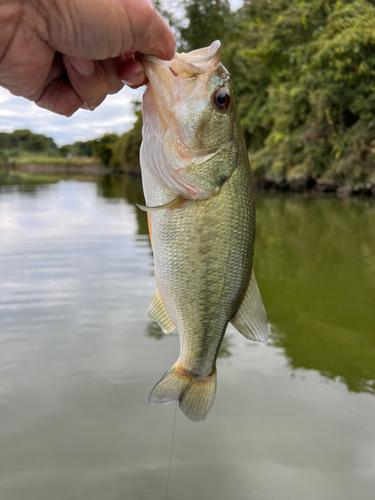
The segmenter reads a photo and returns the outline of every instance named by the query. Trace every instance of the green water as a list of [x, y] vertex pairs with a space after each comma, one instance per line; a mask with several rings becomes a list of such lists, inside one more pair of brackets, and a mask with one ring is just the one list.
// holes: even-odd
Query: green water
[[[134, 204], [143, 202], [140, 181], [134, 178], [108, 177], [86, 180], [0, 175], [0, 500], [165, 500], [176, 405], [149, 405], [147, 399], [151, 388], [178, 357], [178, 334], [165, 335], [144, 316], [155, 288], [146, 217]], [[218, 388], [215, 403], [207, 420], [199, 425], [188, 420], [177, 410], [169, 489], [169, 500], [367, 500], [375, 498], [375, 205], [374, 200], [261, 194], [257, 195], [257, 231], [255, 269], [271, 326], [271, 339], [265, 344], [251, 343], [229, 326], [218, 362]]]

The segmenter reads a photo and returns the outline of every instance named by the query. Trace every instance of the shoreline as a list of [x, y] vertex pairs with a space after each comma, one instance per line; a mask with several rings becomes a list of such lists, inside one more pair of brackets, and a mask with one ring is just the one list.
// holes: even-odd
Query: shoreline
[[[371, 197], [375, 197], [375, 183], [362, 183], [350, 184], [343, 182], [329, 180], [315, 179], [311, 177], [303, 177], [288, 179], [284, 176], [274, 180], [266, 179], [259, 179], [253, 180], [253, 186], [255, 190], [269, 192], [284, 192], [305, 193], [321, 195], [328, 194], [340, 197], [362, 196]], [[140, 170], [133, 170], [127, 171], [121, 168], [116, 169], [98, 164], [88, 165], [78, 165], [30, 164], [4, 164], [0, 165], [0, 170], [26, 173], [29, 174], [54, 174], [97, 175], [127, 175], [141, 177]]]
[[375, 197], [375, 183], [363, 183], [349, 184], [344, 182], [335, 181], [331, 180], [315, 179], [311, 177], [302, 177], [290, 179], [283, 177], [280, 178], [275, 180], [263, 179], [254, 180], [253, 185], [255, 189], [270, 192], [288, 192], [317, 194], [332, 194], [341, 197], [360, 196]]

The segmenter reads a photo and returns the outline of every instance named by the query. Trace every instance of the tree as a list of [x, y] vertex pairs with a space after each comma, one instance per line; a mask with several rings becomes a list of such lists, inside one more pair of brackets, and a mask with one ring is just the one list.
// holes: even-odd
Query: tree
[[374, 106], [375, 30], [375, 6], [363, 0], [338, 2], [331, 0], [293, 1], [274, 0], [270, 2], [254, 0], [244, 5], [237, 17], [241, 25], [241, 35], [227, 46], [230, 73], [233, 80], [239, 112], [250, 154], [252, 165], [257, 175], [280, 176], [308, 176], [350, 180], [354, 182], [374, 179], [375, 110]]
[[189, 25], [179, 27], [180, 43], [180, 50], [189, 51], [208, 46], [215, 40], [220, 40], [223, 42], [226, 36], [233, 28], [233, 23], [234, 17], [228, 0], [205, 0], [201, 1], [193, 0], [187, 0], [183, 3], [185, 10], [185, 15]]
[[105, 134], [103, 137], [96, 139], [93, 145], [93, 155], [101, 160], [105, 166], [109, 166], [112, 156], [113, 146], [119, 138], [118, 134], [111, 133], [113, 134]]
[[133, 172], [140, 172], [139, 157], [139, 152], [142, 139], [142, 113], [138, 104], [135, 112], [137, 119], [132, 129], [122, 135], [114, 145], [113, 150], [113, 155], [111, 161], [111, 166], [116, 167], [121, 167], [124, 171]]
[[20, 129], [10, 133], [0, 133], [0, 148], [20, 151], [35, 152], [40, 152], [52, 154], [57, 154], [58, 148], [54, 141], [51, 137], [47, 137], [42, 134], [35, 134], [27, 129]]

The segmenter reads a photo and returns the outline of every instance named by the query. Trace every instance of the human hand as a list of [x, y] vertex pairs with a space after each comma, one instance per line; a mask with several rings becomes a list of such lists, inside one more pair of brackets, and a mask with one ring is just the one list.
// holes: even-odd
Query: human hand
[[70, 116], [80, 108], [93, 110], [110, 94], [118, 92], [124, 85], [123, 81], [133, 88], [143, 85], [146, 80], [142, 64], [137, 58], [137, 53], [154, 55], [163, 59], [170, 59], [174, 56], [175, 44], [173, 34], [168, 25], [156, 11], [152, 0], [0, 0], [0, 85], [6, 88], [13, 94], [34, 101], [39, 106], [59, 114]]

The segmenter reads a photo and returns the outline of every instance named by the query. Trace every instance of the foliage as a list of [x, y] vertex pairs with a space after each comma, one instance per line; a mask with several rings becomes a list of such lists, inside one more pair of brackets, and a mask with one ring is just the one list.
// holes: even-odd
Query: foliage
[[270, 2], [252, 0], [239, 11], [238, 16], [241, 23], [241, 36], [225, 48], [238, 103], [238, 107], [253, 167], [257, 174], [270, 177], [307, 175], [353, 181], [373, 180], [375, 165], [375, 7], [364, 0], [335, 2], [331, 0], [293, 1], [274, 0]]
[[186, 52], [208, 46], [215, 40], [223, 40], [227, 34], [234, 30], [234, 15], [230, 8], [229, 0], [206, 0], [202, 1], [188, 0], [183, 3], [185, 10], [185, 15], [188, 22], [187, 26], [183, 26], [179, 27], [180, 46], [178, 50]]
[[139, 156], [139, 151], [142, 138], [142, 113], [140, 109], [135, 111], [137, 119], [132, 129], [122, 135], [113, 147], [113, 153], [110, 165], [117, 168], [121, 167], [125, 172], [140, 173]]
[[113, 134], [105, 134], [104, 136], [93, 141], [93, 154], [96, 158], [100, 159], [105, 166], [109, 166], [111, 161], [113, 148], [114, 145], [119, 138], [118, 134], [111, 133]]
[[79, 141], [71, 145], [65, 145], [59, 148], [59, 153], [63, 156], [71, 155], [75, 157], [80, 157], [82, 156], [89, 157], [93, 156], [93, 149], [95, 140], [85, 141], [87, 142]]
[[35, 134], [26, 128], [21, 130], [16, 130], [12, 133], [0, 132], [0, 152], [1, 150], [4, 156], [8, 151], [8, 155], [15, 151], [25, 151], [38, 153], [42, 152], [46, 152], [54, 154], [57, 154], [58, 150], [57, 146], [51, 137], [47, 137], [41, 134]]

